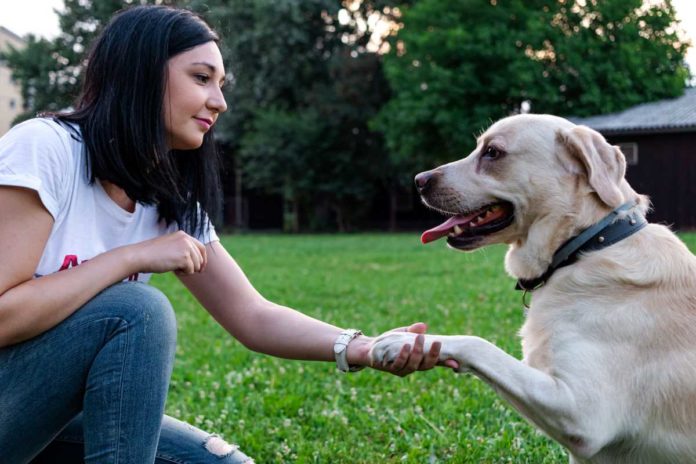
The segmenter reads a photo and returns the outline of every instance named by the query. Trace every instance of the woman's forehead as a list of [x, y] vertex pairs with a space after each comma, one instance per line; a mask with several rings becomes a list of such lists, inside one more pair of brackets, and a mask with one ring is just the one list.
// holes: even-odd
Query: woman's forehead
[[223, 59], [219, 49], [215, 42], [210, 41], [192, 48], [176, 55], [170, 58], [170, 64], [183, 66], [196, 65], [202, 65], [208, 67], [215, 73], [221, 75], [225, 74]]

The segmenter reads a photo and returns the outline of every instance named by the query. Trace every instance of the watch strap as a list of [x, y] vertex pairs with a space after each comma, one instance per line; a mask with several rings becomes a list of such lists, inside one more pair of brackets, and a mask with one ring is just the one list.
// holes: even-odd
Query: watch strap
[[338, 370], [342, 372], [355, 372], [364, 368], [366, 366], [349, 365], [347, 359], [347, 348], [349, 343], [354, 339], [362, 334], [361, 330], [353, 329], [346, 329], [338, 336], [334, 343], [334, 353]]

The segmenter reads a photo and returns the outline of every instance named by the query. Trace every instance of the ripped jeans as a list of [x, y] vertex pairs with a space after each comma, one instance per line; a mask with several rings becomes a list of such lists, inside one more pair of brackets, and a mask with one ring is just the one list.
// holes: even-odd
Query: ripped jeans
[[237, 464], [253, 462], [235, 446], [185, 423], [163, 415], [176, 344], [176, 321], [169, 301], [158, 289], [142, 283], [126, 282], [107, 288], [57, 326], [29, 340], [0, 349], [0, 464], [48, 463], [125, 464], [173, 463], [182, 464]]

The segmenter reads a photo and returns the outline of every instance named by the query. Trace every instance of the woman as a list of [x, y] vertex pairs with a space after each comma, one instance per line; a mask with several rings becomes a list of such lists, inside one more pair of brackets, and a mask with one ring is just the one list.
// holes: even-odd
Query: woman
[[[341, 370], [356, 370], [368, 364], [372, 339], [322, 322], [262, 298], [218, 240], [209, 219], [219, 207], [218, 163], [211, 130], [226, 105], [221, 89], [225, 73], [215, 33], [200, 19], [188, 11], [164, 7], [136, 7], [117, 14], [99, 37], [89, 55], [82, 93], [73, 112], [31, 120], [16, 126], [0, 140], [0, 326], [0, 458], [3, 463], [48, 462], [130, 463], [175, 462], [248, 462], [248, 456], [220, 439], [163, 415], [176, 338], [176, 321], [166, 296], [146, 284], [151, 273], [173, 272], [221, 325], [249, 349], [285, 358], [330, 361], [335, 358]], [[377, 367], [400, 376], [435, 366], [439, 347], [424, 355], [421, 336], [411, 349], [407, 345], [393, 365]], [[407, 330], [424, 332], [424, 324], [414, 324]]]

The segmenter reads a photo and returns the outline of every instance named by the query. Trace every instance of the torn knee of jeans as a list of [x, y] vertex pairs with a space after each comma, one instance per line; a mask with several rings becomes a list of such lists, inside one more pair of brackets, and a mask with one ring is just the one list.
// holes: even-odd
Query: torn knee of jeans
[[224, 439], [216, 435], [208, 436], [203, 445], [207, 451], [214, 455], [218, 457], [225, 457], [230, 455], [239, 449], [238, 445], [232, 444], [227, 443]]

